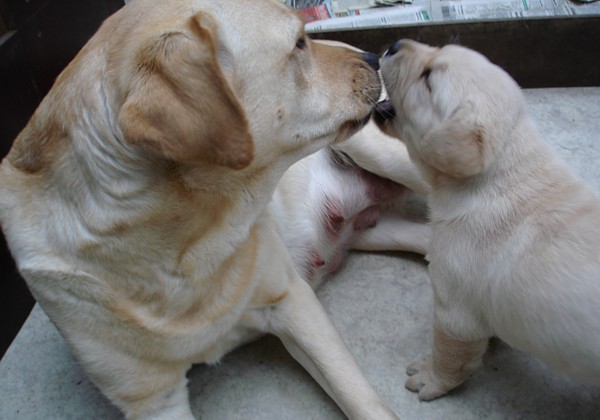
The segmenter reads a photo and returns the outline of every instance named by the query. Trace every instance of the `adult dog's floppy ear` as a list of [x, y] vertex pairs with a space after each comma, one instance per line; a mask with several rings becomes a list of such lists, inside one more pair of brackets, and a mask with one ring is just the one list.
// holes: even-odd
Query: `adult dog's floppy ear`
[[476, 114], [472, 104], [468, 103], [457, 108], [445, 121], [429, 130], [422, 139], [418, 148], [423, 160], [427, 163], [446, 175], [456, 178], [462, 178], [472, 176], [482, 172], [486, 166], [486, 159], [483, 129], [476, 123]]
[[235, 169], [241, 169], [249, 165], [253, 158], [254, 146], [244, 111], [220, 69], [215, 42], [216, 22], [205, 13], [198, 13], [190, 19], [187, 32], [171, 32], [154, 39], [140, 51], [136, 60], [138, 74], [120, 111], [119, 120], [126, 141], [165, 158], [182, 163], [197, 164], [202, 162], [216, 164]]

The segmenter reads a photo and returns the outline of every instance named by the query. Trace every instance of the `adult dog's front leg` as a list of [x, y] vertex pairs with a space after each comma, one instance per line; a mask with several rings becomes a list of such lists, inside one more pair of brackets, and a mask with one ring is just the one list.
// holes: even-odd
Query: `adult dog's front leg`
[[426, 255], [428, 250], [431, 237], [431, 228], [427, 223], [410, 221], [400, 215], [385, 211], [377, 222], [376, 226], [361, 233], [357, 237], [352, 244], [352, 249], [368, 251], [398, 251], [413, 252]]
[[273, 334], [277, 335], [291, 354], [314, 378], [346, 414], [350, 419], [388, 419], [397, 418], [376, 393], [362, 373], [353, 357], [346, 347], [328, 315], [307, 283], [297, 275], [292, 279], [288, 295], [273, 309], [270, 325]]
[[410, 158], [406, 146], [399, 140], [386, 135], [371, 121], [360, 131], [349, 139], [334, 146], [337, 150], [342, 151], [352, 158], [356, 164], [364, 169], [381, 177], [386, 178], [403, 185], [420, 194], [427, 195], [430, 191], [430, 186], [422, 177]]

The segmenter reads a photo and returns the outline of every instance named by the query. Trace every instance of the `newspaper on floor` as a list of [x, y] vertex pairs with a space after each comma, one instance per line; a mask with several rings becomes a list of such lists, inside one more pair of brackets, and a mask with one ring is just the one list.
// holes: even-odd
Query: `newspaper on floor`
[[600, 15], [600, 2], [584, 2], [569, 0], [415, 0], [401, 1], [379, 0], [281, 0], [290, 6], [298, 10], [305, 18], [307, 32], [321, 32], [365, 28], [376, 28], [428, 23], [441, 23], [474, 20], [500, 20], [521, 18], [584, 15]]
[[320, 20], [352, 16], [357, 16], [368, 13], [368, 10], [371, 9], [386, 6], [391, 6], [401, 4], [410, 4], [414, 0], [281, 0], [291, 7], [298, 10], [304, 17], [306, 22], [311, 22], [316, 20]]

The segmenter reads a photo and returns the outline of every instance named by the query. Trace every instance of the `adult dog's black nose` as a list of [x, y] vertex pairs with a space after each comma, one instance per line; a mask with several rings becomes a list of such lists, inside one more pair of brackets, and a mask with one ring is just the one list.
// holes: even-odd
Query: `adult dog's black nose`
[[363, 52], [362, 55], [362, 59], [372, 68], [377, 71], [380, 67], [379, 62], [379, 57], [377, 54], [369, 52]]
[[403, 48], [406, 44], [407, 43], [402, 40], [401, 40], [394, 42], [389, 48], [385, 54], [385, 56], [392, 56], [394, 55]]

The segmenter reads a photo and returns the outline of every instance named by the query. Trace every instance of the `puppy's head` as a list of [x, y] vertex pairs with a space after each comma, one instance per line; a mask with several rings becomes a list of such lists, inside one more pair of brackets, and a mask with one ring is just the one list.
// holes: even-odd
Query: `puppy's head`
[[380, 128], [389, 134], [405, 141], [413, 160], [426, 170], [456, 178], [463, 178], [476, 175], [483, 172], [492, 165], [522, 113], [523, 101], [519, 87], [504, 71], [476, 52], [460, 46], [450, 45], [438, 49], [409, 40], [402, 40], [393, 44], [382, 59], [382, 76], [390, 98], [390, 103], [378, 105], [381, 111], [376, 119]]
[[286, 154], [298, 159], [326, 145], [350, 136], [365, 122], [381, 89], [372, 56], [340, 47], [314, 43], [303, 33], [303, 21], [291, 10], [271, 0], [255, 0], [250, 6], [242, 0], [211, 2], [204, 0], [188, 0], [172, 5], [132, 2], [125, 7], [112, 42], [109, 65], [119, 90], [121, 104], [118, 118], [125, 141], [149, 152], [174, 161], [192, 164], [207, 163], [240, 169], [252, 164], [264, 166]]

